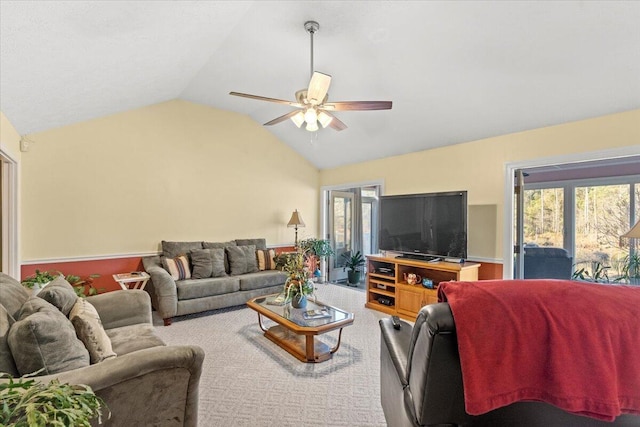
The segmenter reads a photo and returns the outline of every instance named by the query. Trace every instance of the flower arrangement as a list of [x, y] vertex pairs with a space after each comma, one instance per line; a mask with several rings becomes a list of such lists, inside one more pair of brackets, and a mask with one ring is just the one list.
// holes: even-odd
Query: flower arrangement
[[[297, 300], [304, 299], [303, 297], [314, 294], [315, 288], [312, 278], [314, 274], [318, 277], [320, 260], [334, 253], [328, 240], [324, 240], [311, 238], [301, 241], [295, 252], [281, 253], [275, 257], [276, 266], [288, 274], [284, 287], [282, 295], [285, 302], [291, 302], [296, 306]], [[302, 306], [306, 305], [306, 301], [302, 301]]]
[[299, 251], [292, 253], [280, 254], [276, 263], [281, 265], [282, 270], [288, 274], [284, 287], [285, 300], [288, 301], [297, 295], [305, 296], [314, 293], [314, 288], [313, 283], [310, 278], [310, 273], [309, 264], [304, 252]]

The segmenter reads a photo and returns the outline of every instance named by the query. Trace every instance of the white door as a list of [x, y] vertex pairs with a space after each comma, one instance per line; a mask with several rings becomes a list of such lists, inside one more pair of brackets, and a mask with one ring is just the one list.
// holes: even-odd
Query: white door
[[18, 227], [17, 223], [18, 213], [17, 202], [18, 198], [17, 193], [18, 183], [17, 162], [8, 155], [4, 151], [0, 150], [0, 162], [2, 165], [0, 169], [1, 178], [0, 181], [0, 225], [2, 229], [1, 233], [1, 271], [13, 277], [20, 281], [20, 265], [18, 259]]
[[344, 270], [345, 259], [342, 254], [349, 253], [353, 247], [354, 225], [354, 194], [349, 192], [330, 191], [329, 216], [329, 227], [330, 233], [329, 237], [335, 254], [329, 259], [329, 280], [334, 281], [345, 280], [348, 274]]

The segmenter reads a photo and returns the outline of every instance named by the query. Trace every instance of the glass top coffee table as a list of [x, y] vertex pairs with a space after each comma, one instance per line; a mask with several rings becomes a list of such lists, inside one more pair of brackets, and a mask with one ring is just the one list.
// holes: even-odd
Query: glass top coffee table
[[[289, 304], [283, 305], [273, 305], [278, 294], [255, 298], [247, 302], [247, 306], [257, 312], [259, 324], [266, 337], [303, 362], [322, 362], [330, 359], [340, 346], [342, 329], [352, 324], [354, 319], [354, 315], [341, 309], [316, 302], [308, 301], [307, 306], [303, 309], [292, 308]], [[338, 340], [336, 346], [332, 348], [314, 337], [319, 335], [339, 329]], [[263, 322], [262, 315], [277, 324], [266, 329]]]

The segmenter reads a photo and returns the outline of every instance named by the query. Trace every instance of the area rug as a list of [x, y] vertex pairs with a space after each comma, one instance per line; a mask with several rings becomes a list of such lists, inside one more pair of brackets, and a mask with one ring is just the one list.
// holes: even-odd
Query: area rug
[[[329, 361], [316, 364], [303, 363], [266, 338], [258, 325], [256, 312], [245, 307], [218, 310], [177, 318], [171, 326], [163, 327], [160, 317], [153, 317], [157, 333], [168, 345], [193, 344], [201, 346], [206, 354], [200, 383], [199, 404], [199, 426], [386, 426], [380, 402], [379, 351], [379, 333], [378, 320], [386, 315], [364, 308], [366, 297], [362, 289], [320, 283], [317, 287], [318, 300], [355, 313], [354, 324], [343, 329], [341, 346]], [[338, 333], [334, 331], [320, 337], [329, 346], [336, 345]], [[274, 324], [267, 319], [267, 326]]]

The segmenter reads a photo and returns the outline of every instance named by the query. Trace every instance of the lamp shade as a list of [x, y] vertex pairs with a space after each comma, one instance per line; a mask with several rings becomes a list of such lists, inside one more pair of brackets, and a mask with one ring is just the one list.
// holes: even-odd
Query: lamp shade
[[299, 129], [301, 126], [305, 121], [305, 117], [303, 112], [302, 111], [298, 111], [295, 115], [290, 118]]
[[300, 213], [299, 213], [296, 208], [292, 214], [292, 215], [287, 225], [287, 227], [305, 227], [305, 224], [301, 217]]
[[621, 237], [634, 238], [640, 238], [640, 221], [638, 221], [629, 231], [621, 236]]
[[320, 111], [317, 116], [318, 120], [322, 126], [324, 128], [325, 128], [330, 124], [333, 119], [334, 118], [323, 111]]

